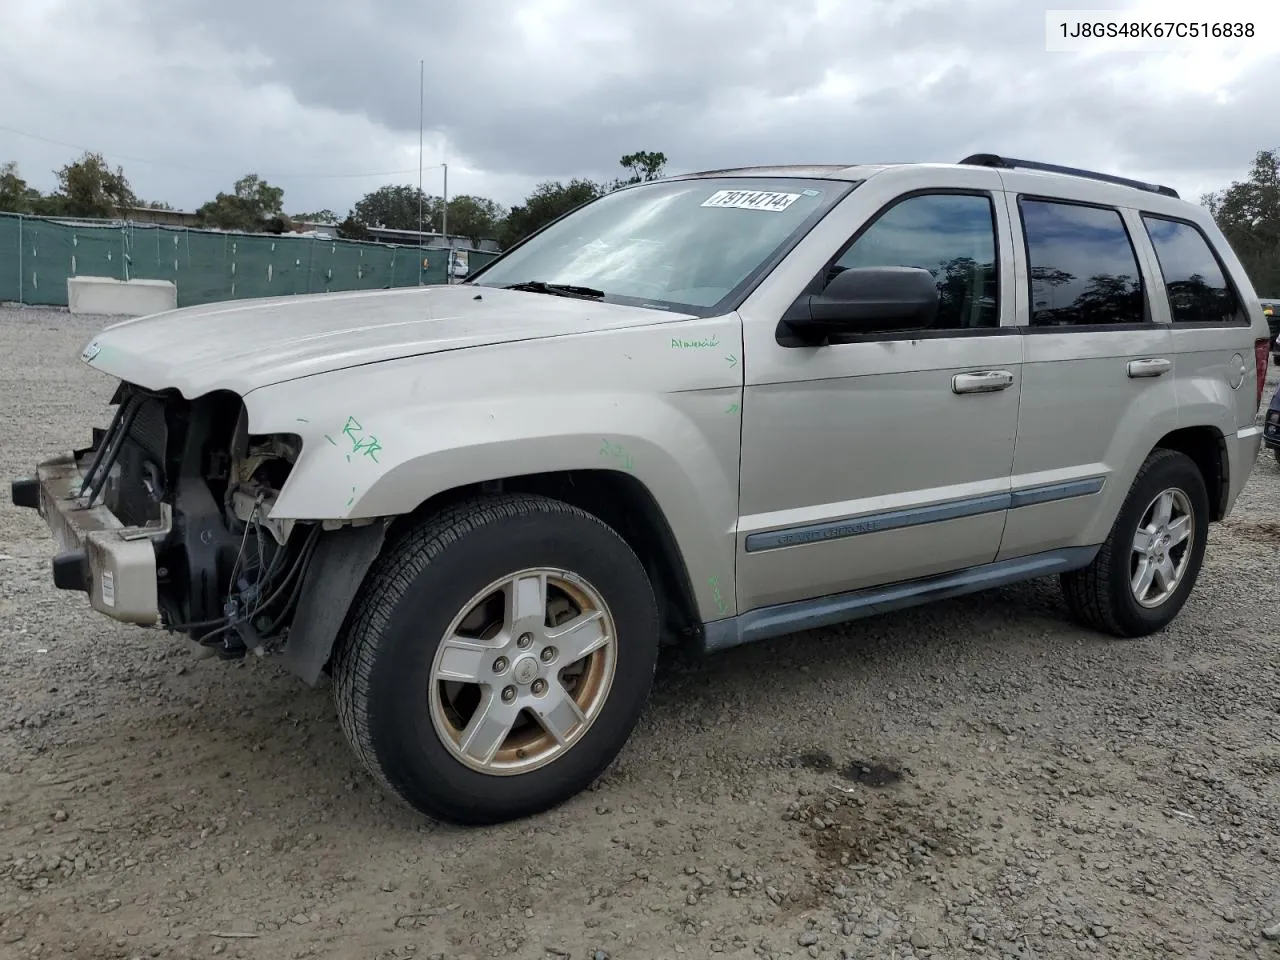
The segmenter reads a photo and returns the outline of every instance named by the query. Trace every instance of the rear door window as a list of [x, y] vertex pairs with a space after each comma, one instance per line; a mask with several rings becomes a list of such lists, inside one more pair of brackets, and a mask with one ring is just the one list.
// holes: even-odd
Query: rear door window
[[1134, 247], [1118, 209], [1026, 198], [1020, 198], [1019, 205], [1027, 252], [1030, 289], [1030, 322], [1033, 327], [1060, 327], [1141, 324], [1148, 320], [1143, 279]]

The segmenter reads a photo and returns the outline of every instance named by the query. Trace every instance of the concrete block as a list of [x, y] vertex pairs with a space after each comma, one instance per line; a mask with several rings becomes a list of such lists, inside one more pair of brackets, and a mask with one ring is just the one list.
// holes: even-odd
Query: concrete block
[[77, 276], [67, 278], [68, 307], [71, 314], [91, 314], [115, 316], [142, 316], [177, 309], [176, 285], [169, 281], [136, 279], [127, 281], [104, 277]]

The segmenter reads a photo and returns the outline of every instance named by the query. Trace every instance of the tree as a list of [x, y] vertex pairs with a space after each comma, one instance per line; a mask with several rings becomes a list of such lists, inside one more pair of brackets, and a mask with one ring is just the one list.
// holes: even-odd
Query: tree
[[575, 178], [566, 184], [558, 181], [548, 181], [538, 184], [522, 205], [512, 206], [502, 227], [501, 239], [504, 246], [510, 246], [573, 209], [598, 197], [605, 191], [601, 186], [589, 180]]
[[197, 211], [197, 215], [203, 224], [226, 230], [256, 231], [262, 229], [268, 220], [282, 215], [283, 189], [271, 185], [255, 174], [248, 174], [235, 182], [231, 195], [220, 191], [214, 200], [204, 203]]
[[32, 204], [31, 189], [19, 175], [17, 164], [11, 160], [0, 165], [0, 212], [25, 213], [30, 211]]
[[58, 194], [64, 199], [60, 205], [64, 214], [72, 216], [105, 218], [119, 215], [125, 208], [136, 205], [137, 200], [121, 167], [117, 166], [113, 171], [99, 153], [86, 152], [80, 159], [56, 171], [59, 187]]
[[282, 213], [279, 213], [268, 218], [262, 223], [261, 228], [264, 232], [279, 235], [288, 232], [293, 232], [293, 223], [290, 217]]
[[336, 227], [339, 237], [343, 239], [364, 241], [369, 239], [369, 234], [363, 223], [356, 219], [353, 212]]
[[664, 152], [639, 151], [621, 156], [619, 163], [630, 175], [614, 181], [613, 188], [660, 179], [664, 176], [667, 158]]
[[295, 222], [329, 224], [338, 224], [339, 219], [334, 212], [328, 209], [324, 209], [319, 211], [310, 213], [301, 213], [292, 215], [290, 219]]
[[[507, 212], [501, 205], [490, 199], [469, 195], [460, 195], [449, 199], [447, 223], [450, 235], [469, 239], [475, 247], [483, 239], [497, 238]], [[440, 198], [432, 197], [433, 218], [441, 205]], [[443, 223], [443, 217], [438, 222]]]
[[400, 230], [419, 230], [420, 197], [423, 222], [421, 229], [428, 230], [431, 225], [431, 206], [427, 197], [418, 188], [408, 185], [386, 185], [362, 197], [351, 211], [347, 220], [363, 228], [376, 227]]
[[1209, 210], [1246, 270], [1259, 296], [1266, 298], [1280, 297], [1280, 150], [1259, 150], [1254, 160], [1247, 180], [1233, 182], [1229, 188], [1202, 197], [1202, 202]]
[[37, 190], [30, 190], [30, 211], [33, 215], [52, 217], [72, 216], [73, 214], [69, 207], [69, 201], [67, 197], [58, 192], [42, 195]]
[[[339, 227], [341, 236], [353, 239], [366, 239], [370, 228], [418, 231], [420, 217], [423, 231], [440, 230], [444, 223], [442, 197], [426, 195], [411, 185], [386, 185], [362, 197]], [[497, 237], [507, 212], [501, 205], [487, 198], [469, 195], [457, 195], [448, 201], [448, 227], [451, 235], [466, 238], [475, 243], [482, 239]]]

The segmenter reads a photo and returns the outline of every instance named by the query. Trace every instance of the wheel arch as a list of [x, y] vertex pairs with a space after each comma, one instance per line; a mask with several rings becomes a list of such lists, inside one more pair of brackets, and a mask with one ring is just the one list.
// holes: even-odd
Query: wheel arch
[[459, 501], [485, 493], [526, 493], [540, 495], [573, 505], [593, 515], [616, 531], [637, 555], [648, 574], [659, 605], [664, 631], [668, 636], [683, 637], [698, 629], [701, 622], [688, 566], [669, 521], [654, 495], [638, 476], [609, 469], [578, 469], [530, 473], [453, 487], [427, 498], [414, 510], [393, 520], [387, 533], [390, 540], [404, 526]]
[[648, 575], [658, 603], [663, 631], [668, 639], [686, 640], [700, 629], [701, 622], [687, 565], [669, 522], [652, 493], [637, 477], [608, 469], [534, 473], [457, 486], [430, 496], [409, 513], [388, 520], [323, 532], [315, 559], [305, 574], [298, 610], [284, 654], [284, 666], [312, 686], [330, 666], [355, 600], [377, 557], [410, 525], [457, 502], [485, 494], [514, 493], [536, 494], [567, 503], [594, 515], [618, 533], [639, 558]]
[[1156, 443], [1155, 450], [1168, 449], [1184, 454], [1195, 463], [1204, 480], [1210, 505], [1210, 521], [1220, 521], [1225, 516], [1230, 489], [1230, 467], [1225, 435], [1216, 427], [1208, 424], [1180, 428], [1167, 434]]
[[[1139, 547], [1135, 535], [1160, 497], [1169, 492], [1172, 478], [1200, 475], [1205, 466], [1195, 461], [1198, 454], [1203, 459], [1208, 448], [1202, 435], [1172, 437], [1169, 446], [1156, 446], [1146, 457], [1126, 495], [1120, 513], [1089, 567], [1063, 572], [1061, 580], [1067, 605], [1074, 618], [1085, 626], [1119, 637], [1142, 637], [1163, 629], [1177, 617], [1196, 583], [1204, 558], [1212, 507], [1202, 511], [1197, 503], [1188, 514], [1194, 525], [1181, 578], [1170, 587], [1167, 577], [1163, 578], [1165, 594], [1148, 605], [1143, 602], [1153, 583], [1149, 578], [1140, 588], [1133, 583], [1133, 560], [1140, 552], [1152, 560], [1152, 540]], [[1172, 539], [1161, 539], [1156, 563], [1165, 564], [1167, 550], [1173, 547]], [[1163, 532], [1171, 535], [1171, 526], [1165, 525]], [[1153, 520], [1158, 525], [1168, 521]]]

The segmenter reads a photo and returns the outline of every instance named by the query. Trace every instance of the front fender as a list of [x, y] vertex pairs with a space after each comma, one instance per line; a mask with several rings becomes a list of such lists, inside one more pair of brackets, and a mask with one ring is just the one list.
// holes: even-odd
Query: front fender
[[[431, 496], [465, 485], [523, 475], [570, 470], [612, 470], [631, 474], [647, 489], [665, 515], [688, 570], [703, 621], [734, 615], [734, 534], [737, 518], [741, 385], [739, 362], [671, 349], [671, 334], [633, 329], [593, 338], [600, 350], [575, 365], [564, 356], [566, 341], [525, 342], [518, 347], [483, 348], [346, 370], [262, 388], [245, 396], [252, 433], [292, 432], [303, 436], [303, 449], [270, 516], [310, 520], [387, 517], [408, 514]], [[731, 346], [715, 354], [740, 354], [730, 338], [740, 335], [724, 319], [689, 322], [688, 338], [729, 340]], [[559, 379], [526, 373], [559, 366], [565, 371]]]

